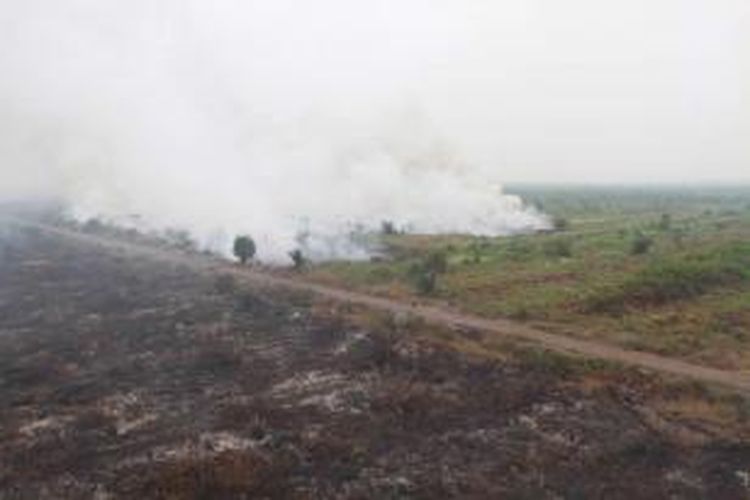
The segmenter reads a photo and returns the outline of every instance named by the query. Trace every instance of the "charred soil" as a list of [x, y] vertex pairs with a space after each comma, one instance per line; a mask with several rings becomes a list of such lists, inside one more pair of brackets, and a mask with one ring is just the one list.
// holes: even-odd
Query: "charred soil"
[[116, 255], [32, 231], [5, 229], [0, 238], [0, 498], [698, 498], [747, 498], [750, 485], [750, 450], [741, 397], [720, 396], [695, 386], [671, 387], [642, 374], [607, 368], [582, 373], [545, 357], [510, 353], [500, 360], [463, 353], [410, 331], [411, 325], [369, 324], [308, 296], [232, 285], [232, 281], [141, 258]]

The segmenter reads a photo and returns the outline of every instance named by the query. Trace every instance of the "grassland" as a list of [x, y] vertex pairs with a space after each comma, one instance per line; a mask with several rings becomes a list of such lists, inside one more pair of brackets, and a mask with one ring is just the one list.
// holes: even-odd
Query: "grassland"
[[[627, 347], [687, 358], [696, 362], [739, 370], [750, 370], [750, 188], [711, 187], [693, 188], [606, 188], [511, 186], [510, 190], [558, 221], [558, 230], [549, 233], [492, 238], [457, 235], [432, 236], [409, 234], [396, 234], [380, 236], [387, 257], [369, 262], [335, 262], [314, 266], [307, 272], [312, 280], [396, 298], [444, 303], [457, 309], [489, 317], [509, 317], [557, 333], [609, 341]], [[413, 269], [437, 252], [443, 254], [448, 262], [447, 271], [439, 276], [435, 290], [426, 295], [414, 286]]]

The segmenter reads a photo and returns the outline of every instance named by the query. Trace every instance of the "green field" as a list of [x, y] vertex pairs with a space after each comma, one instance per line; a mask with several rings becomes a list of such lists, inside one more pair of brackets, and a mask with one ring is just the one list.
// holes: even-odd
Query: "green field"
[[[402, 234], [378, 236], [385, 250], [385, 258], [366, 262], [335, 262], [313, 266], [308, 272], [312, 280], [393, 297], [445, 303], [460, 310], [488, 317], [510, 317], [556, 333], [610, 341], [626, 347], [684, 357], [697, 362], [739, 370], [750, 369], [750, 187], [649, 188], [510, 186], [508, 191], [519, 195], [557, 221], [558, 229], [550, 233], [492, 238], [483, 238], [460, 235], [433, 236]], [[419, 283], [419, 270], [437, 254], [446, 259], [447, 270], [437, 274], [433, 291]]]

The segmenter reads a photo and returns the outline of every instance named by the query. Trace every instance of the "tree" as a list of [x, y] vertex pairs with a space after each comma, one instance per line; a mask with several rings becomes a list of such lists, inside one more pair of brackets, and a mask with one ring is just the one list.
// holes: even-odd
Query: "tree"
[[398, 230], [393, 222], [388, 220], [384, 220], [381, 224], [381, 231], [383, 235], [394, 235], [398, 234]]
[[243, 265], [247, 263], [248, 260], [252, 260], [256, 252], [256, 246], [254, 240], [250, 236], [244, 235], [236, 237], [234, 241], [233, 252]]
[[301, 270], [305, 265], [307, 261], [303, 253], [300, 249], [296, 249], [288, 253], [293, 262], [293, 266], [295, 270]]

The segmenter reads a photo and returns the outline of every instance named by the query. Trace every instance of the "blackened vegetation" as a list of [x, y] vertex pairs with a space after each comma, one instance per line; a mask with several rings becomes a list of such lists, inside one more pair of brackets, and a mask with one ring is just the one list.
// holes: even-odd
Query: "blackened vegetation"
[[[214, 279], [134, 258], [119, 258], [28, 232], [3, 239], [0, 263], [0, 498], [363, 498], [744, 498], [750, 451], [741, 439], [719, 438], [699, 425], [653, 419], [645, 407], [645, 396], [654, 390], [643, 377], [623, 375], [597, 391], [584, 391], [574, 383], [580, 368], [568, 359], [535, 352], [502, 362], [474, 359], [411, 336], [409, 322], [395, 321], [364, 329], [346, 321], [328, 306], [312, 308], [310, 298], [245, 289], [227, 278]], [[702, 438], [688, 443], [679, 437], [683, 431]]]

